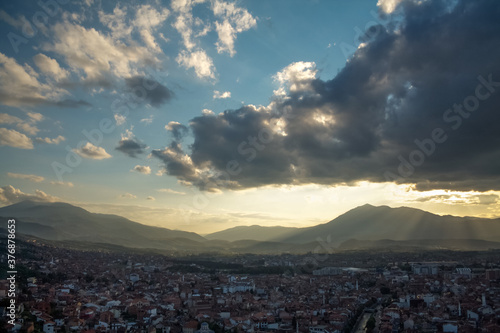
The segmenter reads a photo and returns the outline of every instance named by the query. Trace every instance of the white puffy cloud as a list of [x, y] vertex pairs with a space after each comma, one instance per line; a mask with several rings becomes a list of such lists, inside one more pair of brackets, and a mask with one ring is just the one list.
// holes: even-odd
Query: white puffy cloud
[[137, 28], [143, 40], [148, 47], [156, 51], [161, 51], [161, 50], [157, 43], [153, 34], [156, 29], [162, 25], [169, 15], [169, 9], [164, 8], [160, 11], [153, 8], [149, 5], [143, 5], [137, 9], [134, 24]]
[[285, 95], [287, 88], [290, 92], [305, 91], [312, 90], [311, 81], [315, 79], [317, 74], [316, 64], [313, 62], [301, 62], [295, 62], [289, 65], [275, 75], [273, 76], [274, 80], [280, 83], [280, 88], [274, 91], [274, 95]]
[[151, 115], [147, 118], [144, 118], [140, 120], [140, 122], [146, 124], [144, 125], [148, 125], [152, 123], [153, 119], [153, 115]]
[[178, 122], [174, 121], [170, 121], [166, 126], [165, 124], [165, 129], [168, 131], [173, 131], [175, 128], [177, 126], [182, 125]]
[[0, 128], [0, 146], [7, 146], [24, 149], [33, 149], [33, 143], [31, 139], [24, 134], [21, 133], [14, 130], [4, 128]]
[[[378, 0], [377, 5], [377, 7], [379, 7], [383, 13], [387, 14], [391, 14], [396, 11], [397, 7], [405, 0]], [[413, 2], [413, 3], [418, 5], [428, 0], [410, 0], [407, 2]]]
[[[28, 21], [25, 17], [24, 15], [19, 16], [16, 20], [3, 10], [0, 10], [0, 20], [5, 22], [13, 27], [17, 28], [18, 29], [22, 29], [25, 24], [27, 28], [30, 24], [26, 25]], [[27, 29], [26, 33], [30, 33], [32, 32], [28, 29]]]
[[234, 43], [236, 38], [236, 34], [248, 30], [256, 25], [256, 19], [245, 9], [236, 6], [235, 3], [216, 0], [212, 3], [212, 8], [214, 15], [222, 20], [222, 22], [218, 21], [215, 24], [218, 35], [218, 41], [216, 44], [218, 53], [228, 52], [231, 57], [236, 53], [234, 47]]
[[33, 58], [36, 65], [40, 70], [40, 71], [49, 76], [53, 78], [57, 81], [67, 78], [69, 76], [69, 72], [65, 69], [61, 68], [57, 60], [51, 58], [41, 53], [39, 53]]
[[64, 90], [48, 84], [42, 83], [38, 80], [39, 75], [32, 67], [27, 64], [23, 66], [19, 64], [16, 60], [0, 53], [0, 103], [11, 106], [33, 105], [53, 102], [59, 99], [68, 92]]
[[127, 9], [121, 7], [118, 5], [114, 8], [112, 13], [106, 13], [102, 10], [98, 12], [99, 19], [101, 23], [111, 30], [113, 37], [119, 39], [125, 37], [130, 36], [133, 29], [132, 25], [128, 24], [127, 19]]
[[58, 144], [61, 142], [66, 140], [66, 138], [64, 136], [60, 135], [55, 138], [52, 139], [47, 137], [43, 138], [39, 137], [37, 137], [35, 141], [38, 143], [54, 144]]
[[0, 123], [5, 124], [11, 124], [20, 123], [23, 121], [19, 118], [8, 114], [3, 113], [1, 114], [0, 115]]
[[7, 175], [8, 177], [13, 178], [27, 180], [34, 182], [42, 182], [45, 178], [41, 176], [39, 176], [32, 174], [24, 174], [14, 173], [8, 172]]
[[61, 186], [74, 187], [74, 184], [72, 182], [58, 181], [51, 181], [50, 184], [55, 185]]
[[44, 119], [43, 115], [39, 113], [33, 112], [29, 112], [27, 113], [32, 122], [38, 122]]
[[98, 160], [110, 158], [112, 156], [106, 152], [104, 148], [100, 147], [98, 147], [89, 142], [87, 142], [84, 146], [78, 149], [73, 149], [74, 152], [81, 156], [85, 158]]
[[222, 92], [215, 90], [214, 91], [213, 98], [216, 99], [223, 99], [230, 98], [231, 96], [231, 92], [228, 91]]
[[172, 25], [179, 33], [183, 39], [183, 43], [186, 49], [189, 50], [193, 49], [196, 45], [193, 39], [195, 24], [200, 26], [200, 20], [196, 20], [193, 18], [192, 9], [195, 5], [205, 2], [205, 0], [173, 0], [171, 4], [172, 10], [175, 12], [177, 16], [175, 21]]
[[161, 193], [166, 193], [180, 195], [186, 195], [186, 193], [185, 192], [177, 191], [170, 189], [158, 189], [157, 191]]
[[18, 129], [28, 134], [32, 135], [36, 135], [39, 131], [39, 130], [37, 127], [30, 124], [29, 123], [21, 122], [16, 125]]
[[210, 2], [213, 13], [216, 19], [215, 23], [205, 22], [199, 17], [193, 17], [193, 7], [198, 4], [208, 2], [204, 0], [174, 0], [172, 3], [172, 11], [176, 17], [172, 26], [178, 31], [182, 38], [185, 49], [180, 52], [177, 58], [177, 62], [182, 66], [186, 68], [194, 68], [196, 75], [201, 78], [214, 78], [215, 68], [211, 59], [198, 43], [197, 38], [204, 36], [211, 30], [214, 24], [218, 35], [218, 40], [216, 44], [218, 53], [228, 52], [231, 57], [236, 53], [234, 45], [237, 34], [251, 28], [256, 25], [256, 19], [245, 9], [238, 7], [233, 3], [216, 0]]
[[60, 201], [60, 199], [54, 196], [52, 196], [40, 190], [36, 189], [33, 194], [24, 193], [19, 189], [17, 189], [10, 185], [6, 186], [0, 187], [0, 202], [4, 204], [8, 205], [20, 202], [25, 200], [29, 200], [47, 202], [51, 202]]
[[125, 123], [126, 121], [126, 116], [118, 114], [114, 114], [114, 118], [116, 122], [116, 125], [119, 126]]
[[182, 66], [188, 69], [193, 68], [197, 76], [202, 79], [215, 78], [215, 68], [212, 59], [208, 56], [204, 50], [198, 50], [191, 52], [185, 51], [181, 51], [176, 59], [177, 63]]
[[[134, 30], [138, 31], [145, 45], [151, 50], [157, 52], [162, 51], [155, 40], [154, 33], [163, 23], [167, 18], [170, 12], [168, 9], [164, 8], [157, 10], [147, 3], [131, 10], [126, 6], [122, 7], [118, 5], [115, 7], [112, 13], [106, 13], [103, 11], [99, 11], [99, 19], [111, 32], [111, 36], [115, 39], [129, 38]], [[135, 17], [129, 19], [129, 15], [126, 13], [130, 11], [135, 12]]]
[[44, 45], [44, 50], [55, 52], [63, 56], [68, 66], [74, 71], [79, 72], [84, 72], [86, 80], [94, 81], [98, 82], [107, 80], [109, 75], [121, 78], [125, 78], [138, 75], [138, 67], [158, 63], [159, 60], [145, 47], [138, 45], [134, 41], [125, 42], [114, 38], [92, 28], [88, 29], [80, 25], [67, 21], [55, 25], [52, 29], [54, 35], [52, 43], [48, 43]]
[[167, 174], [167, 173], [166, 169], [163, 168], [159, 170], [154, 174], [157, 176], [162, 176], [166, 174]]
[[0, 123], [7, 124], [15, 124], [18, 130], [31, 135], [35, 135], [40, 131], [34, 124], [39, 121], [43, 119], [42, 115], [38, 113], [32, 113], [30, 112], [26, 121], [14, 116], [7, 114], [0, 114]]
[[151, 168], [149, 166], [145, 166], [137, 165], [130, 171], [133, 171], [141, 173], [147, 175], [151, 174]]
[[120, 194], [119, 198], [124, 199], [136, 199], [137, 197], [137, 196], [130, 193], [125, 193], [121, 195]]
[[396, 8], [398, 4], [402, 2], [402, 0], [378, 0], [377, 5], [384, 13], [389, 14], [393, 12]]

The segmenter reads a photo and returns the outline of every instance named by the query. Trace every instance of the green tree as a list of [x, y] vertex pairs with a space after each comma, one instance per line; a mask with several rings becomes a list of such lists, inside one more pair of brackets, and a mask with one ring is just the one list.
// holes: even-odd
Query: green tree
[[376, 321], [373, 315], [371, 315], [365, 326], [367, 332], [372, 332], [376, 325]]

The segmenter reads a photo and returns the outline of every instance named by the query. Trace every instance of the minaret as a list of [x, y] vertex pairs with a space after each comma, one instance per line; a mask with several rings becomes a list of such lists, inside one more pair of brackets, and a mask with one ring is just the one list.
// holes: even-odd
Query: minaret
[[358, 281], [357, 279], [356, 281], [356, 291], [358, 291], [359, 290]]
[[458, 309], [458, 316], [461, 317], [461, 304], [459, 300]]
[[482, 306], [485, 307], [487, 306], [486, 301], [485, 295], [483, 292], [482, 297]]
[[300, 333], [299, 332], [298, 319], [297, 321], [296, 319], [296, 333]]

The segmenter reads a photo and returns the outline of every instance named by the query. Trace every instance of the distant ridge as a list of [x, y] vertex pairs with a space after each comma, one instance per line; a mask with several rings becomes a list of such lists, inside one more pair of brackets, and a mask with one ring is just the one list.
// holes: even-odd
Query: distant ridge
[[24, 201], [10, 206], [0, 208], [0, 216], [7, 218], [13, 217], [24, 223], [17, 223], [18, 232], [51, 240], [71, 240], [97, 242], [133, 247], [146, 247], [171, 248], [175, 239], [184, 239], [188, 242], [206, 242], [204, 238], [194, 233], [144, 225], [116, 215], [91, 213], [82, 208], [65, 203], [58, 202], [54, 203], [46, 203], [31, 201]]
[[284, 236], [291, 235], [296, 232], [297, 232], [298, 228], [287, 227], [277, 226], [265, 226], [253, 225], [251, 226], [239, 226], [227, 229], [217, 232], [206, 235], [205, 236], [206, 239], [213, 240], [219, 239], [229, 241], [251, 240], [262, 241], [271, 241]]
[[367, 204], [353, 209], [339, 216], [330, 222], [307, 228], [248, 226], [240, 226], [209, 234], [206, 238], [194, 233], [144, 225], [116, 215], [90, 213], [84, 209], [65, 203], [43, 203], [31, 201], [24, 201], [16, 204], [0, 208], [0, 216], [5, 219], [14, 217], [18, 220], [17, 229], [19, 233], [53, 241], [60, 244], [67, 244], [72, 241], [82, 244], [107, 244], [132, 248], [165, 250], [174, 253], [197, 253], [210, 251], [224, 253], [259, 253], [263, 254], [296, 253], [304, 253], [324, 249], [326, 245], [330, 250], [408, 249], [412, 250], [425, 249], [481, 250], [500, 248], [500, 219], [490, 219], [469, 217], [441, 216], [417, 209], [405, 207], [393, 208], [386, 206], [374, 206]]
[[391, 239], [397, 241], [432, 239], [470, 239], [496, 241], [500, 240], [500, 219], [491, 219], [470, 217], [440, 216], [418, 209], [405, 207], [393, 208], [386, 206], [373, 206], [368, 204], [353, 209], [339, 216], [330, 222], [312, 227], [300, 229], [296, 234], [280, 239], [284, 242], [305, 243], [330, 238], [332, 245], [337, 246], [348, 239], [369, 240], [376, 240]]

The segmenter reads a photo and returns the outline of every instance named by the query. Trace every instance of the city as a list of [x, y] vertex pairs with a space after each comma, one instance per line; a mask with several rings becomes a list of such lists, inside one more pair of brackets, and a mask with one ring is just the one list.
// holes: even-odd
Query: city
[[[16, 325], [13, 329], [20, 332], [173, 332], [282, 332], [327, 333], [359, 331], [391, 332], [497, 332], [500, 328], [499, 314], [500, 310], [500, 251], [470, 252], [437, 251], [408, 253], [395, 251], [375, 253], [356, 251], [332, 253], [317, 268], [307, 265], [307, 255], [243, 255], [229, 256], [195, 255], [182, 258], [153, 254], [121, 253], [98, 250], [73, 250], [44, 245], [33, 238], [22, 242], [18, 266], [23, 267], [20, 275]], [[1, 297], [5, 297], [7, 280], [2, 280]], [[240, 274], [247, 268], [254, 269], [250, 274]]]

